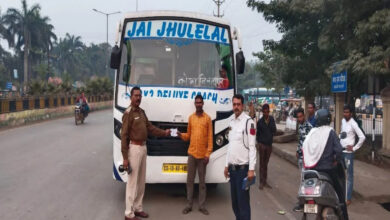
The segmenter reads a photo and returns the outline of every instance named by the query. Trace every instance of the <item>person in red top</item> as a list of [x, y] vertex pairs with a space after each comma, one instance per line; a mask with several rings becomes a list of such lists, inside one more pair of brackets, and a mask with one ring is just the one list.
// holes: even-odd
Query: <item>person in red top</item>
[[87, 116], [89, 112], [89, 108], [87, 100], [85, 96], [84, 92], [82, 92], [80, 97], [79, 95], [76, 100], [76, 104], [80, 104], [81, 108], [81, 111], [84, 115], [85, 118]]
[[[82, 92], [80, 97], [79, 95], [76, 100], [76, 102], [80, 102], [81, 104], [83, 103], [87, 103], [87, 102], [84, 92]], [[82, 103], [81, 102], [82, 100]]]
[[221, 89], [225, 89], [229, 88], [229, 80], [227, 76], [227, 67], [224, 63], [221, 67], [221, 69], [219, 71], [221, 78], [223, 78], [223, 80], [218, 84], [218, 88]]

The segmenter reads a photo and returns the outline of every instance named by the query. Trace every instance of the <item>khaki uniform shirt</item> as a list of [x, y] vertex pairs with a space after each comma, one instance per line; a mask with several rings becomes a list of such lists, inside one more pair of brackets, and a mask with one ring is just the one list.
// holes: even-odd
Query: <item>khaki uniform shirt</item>
[[124, 160], [128, 158], [128, 153], [130, 141], [134, 141], [143, 142], [147, 140], [148, 133], [154, 136], [165, 136], [165, 130], [160, 129], [152, 125], [152, 124], [148, 119], [143, 109], [130, 106], [124, 113], [122, 119], [121, 142], [121, 149], [122, 155]]

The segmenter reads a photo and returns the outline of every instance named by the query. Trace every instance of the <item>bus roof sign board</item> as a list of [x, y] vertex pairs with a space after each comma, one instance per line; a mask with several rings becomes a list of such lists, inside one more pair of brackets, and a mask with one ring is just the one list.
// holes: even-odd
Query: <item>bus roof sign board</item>
[[347, 71], [342, 71], [344, 72], [336, 73], [332, 74], [331, 83], [331, 92], [336, 93], [348, 92], [347, 91]]
[[154, 20], [152, 21], [136, 21], [127, 23], [125, 31], [125, 40], [129, 39], [166, 38], [173, 38], [190, 39], [197, 40], [206, 41], [224, 44], [229, 44], [228, 37], [228, 32], [226, 28], [195, 22], [182, 21], [168, 20]]

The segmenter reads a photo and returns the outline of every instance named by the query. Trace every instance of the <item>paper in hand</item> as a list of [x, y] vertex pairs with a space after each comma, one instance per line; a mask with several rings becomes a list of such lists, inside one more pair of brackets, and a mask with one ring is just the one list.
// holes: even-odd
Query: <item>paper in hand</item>
[[170, 129], [171, 133], [172, 138], [173, 137], [177, 137], [178, 136], [177, 131], [178, 131], [177, 128], [172, 128]]

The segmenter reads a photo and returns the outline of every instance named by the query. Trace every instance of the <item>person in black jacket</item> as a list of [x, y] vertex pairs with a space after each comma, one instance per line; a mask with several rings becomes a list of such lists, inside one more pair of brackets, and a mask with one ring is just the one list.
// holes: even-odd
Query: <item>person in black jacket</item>
[[272, 151], [273, 136], [276, 132], [276, 126], [275, 121], [273, 117], [269, 115], [270, 111], [268, 103], [262, 106], [263, 117], [257, 121], [257, 129], [256, 138], [259, 145], [260, 167], [260, 184], [259, 189], [261, 190], [265, 187], [272, 188], [267, 182], [267, 170], [268, 164]]

